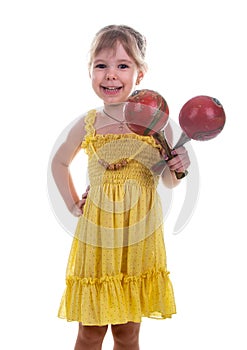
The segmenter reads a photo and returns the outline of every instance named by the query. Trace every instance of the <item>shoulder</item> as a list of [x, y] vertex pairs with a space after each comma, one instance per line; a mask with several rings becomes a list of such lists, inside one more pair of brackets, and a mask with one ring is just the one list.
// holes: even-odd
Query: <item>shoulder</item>
[[73, 138], [75, 137], [78, 139], [83, 140], [85, 136], [88, 131], [87, 129], [94, 124], [95, 119], [97, 114], [97, 110], [93, 109], [92, 109], [83, 114], [76, 119], [70, 124], [68, 128], [67, 139]]
[[85, 113], [80, 116], [72, 121], [71, 123], [66, 126], [60, 135], [56, 143], [59, 145], [58, 149], [63, 151], [64, 153], [65, 149], [71, 149], [73, 150], [79, 148], [79, 147], [82, 142], [84, 138], [86, 133], [85, 128], [85, 119], [87, 115], [87, 113]]
[[65, 142], [67, 142], [78, 143], [82, 141], [85, 135], [85, 119], [86, 115], [84, 115], [79, 117], [70, 123], [67, 128], [67, 134], [66, 132]]
[[65, 164], [69, 164], [74, 157], [81, 148], [82, 143], [87, 135], [86, 127], [87, 121], [86, 123], [87, 116], [91, 113], [87, 112], [71, 122], [63, 131], [60, 135], [57, 141], [55, 146], [56, 152], [54, 156], [54, 159], [64, 163]]

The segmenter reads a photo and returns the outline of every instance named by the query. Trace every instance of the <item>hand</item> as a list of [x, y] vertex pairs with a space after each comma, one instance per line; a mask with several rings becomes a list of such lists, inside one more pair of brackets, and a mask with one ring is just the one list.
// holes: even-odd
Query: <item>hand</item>
[[90, 187], [91, 186], [88, 186], [85, 193], [82, 194], [82, 199], [76, 202], [73, 206], [71, 210], [71, 212], [74, 216], [78, 217], [82, 215], [83, 213], [83, 208], [86, 202], [86, 201]]
[[173, 171], [179, 172], [183, 172], [188, 168], [190, 164], [190, 160], [188, 154], [188, 153], [185, 147], [182, 146], [178, 148], [173, 150], [172, 151], [173, 158], [169, 160], [168, 161], [168, 157], [164, 156], [165, 160], [167, 160], [167, 164], [170, 170]]

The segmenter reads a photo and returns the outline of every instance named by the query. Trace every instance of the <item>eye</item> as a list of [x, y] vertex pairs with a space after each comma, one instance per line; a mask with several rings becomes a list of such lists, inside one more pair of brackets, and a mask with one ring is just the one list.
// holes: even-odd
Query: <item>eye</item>
[[102, 63], [98, 64], [95, 66], [95, 68], [102, 69], [106, 68], [106, 65]]
[[118, 68], [122, 69], [126, 69], [130, 67], [126, 64], [120, 64], [119, 63]]

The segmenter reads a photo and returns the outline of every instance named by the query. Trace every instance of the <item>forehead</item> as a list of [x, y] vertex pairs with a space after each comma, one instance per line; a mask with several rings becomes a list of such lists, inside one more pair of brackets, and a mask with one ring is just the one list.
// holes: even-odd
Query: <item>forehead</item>
[[116, 60], [114, 59], [121, 60], [125, 60], [132, 61], [133, 63], [133, 59], [128, 55], [123, 46], [121, 43], [117, 43], [115, 47], [114, 48], [110, 47], [108, 48], [104, 48], [94, 56], [94, 61], [97, 60], [101, 59], [106, 60]]

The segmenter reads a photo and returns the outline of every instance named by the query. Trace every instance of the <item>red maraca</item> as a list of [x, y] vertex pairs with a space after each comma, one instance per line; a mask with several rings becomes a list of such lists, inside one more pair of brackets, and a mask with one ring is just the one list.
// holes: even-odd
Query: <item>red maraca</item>
[[160, 94], [152, 90], [144, 89], [142, 90], [137, 90], [129, 97], [127, 102], [125, 106], [125, 119], [127, 123], [129, 128], [134, 132], [141, 135], [153, 135], [161, 130], [167, 123], [169, 115], [169, 111], [168, 106], [164, 98]]
[[[172, 159], [171, 149], [164, 136], [164, 130], [162, 130], [165, 126], [167, 124], [169, 112], [167, 104], [161, 95], [155, 91], [146, 89], [134, 92], [129, 99], [125, 107], [125, 117], [129, 127], [132, 131], [142, 135], [152, 135], [158, 140], [165, 150], [169, 160]], [[181, 146], [192, 139], [204, 141], [209, 140], [217, 136], [222, 130], [224, 126], [226, 118], [223, 107], [217, 99], [209, 96], [200, 95], [192, 98], [184, 104], [180, 111], [179, 118], [179, 123], [183, 131], [179, 139], [174, 148], [177, 148]], [[187, 171], [183, 173], [176, 173], [177, 178], [180, 179], [186, 175]], [[159, 164], [157, 164], [157, 169], [159, 169]]]
[[215, 98], [208, 96], [201, 95], [192, 98], [184, 104], [180, 111], [179, 118], [179, 123], [183, 131], [183, 132], [175, 147], [176, 148], [182, 145], [186, 142], [192, 139], [197, 140], [204, 141], [209, 140], [217, 136], [222, 130], [224, 126], [226, 118], [225, 113], [223, 107], [219, 101]]
[[[166, 140], [162, 131], [166, 125], [168, 121], [169, 115], [169, 109], [167, 104], [165, 100], [158, 92], [152, 90], [146, 89], [141, 90], [137, 90], [129, 97], [127, 102], [125, 106], [125, 119], [129, 128], [134, 132], [141, 135], [151, 135], [156, 138], [163, 148], [164, 148], [169, 160], [172, 159], [171, 149]], [[153, 170], [159, 172], [161, 168], [164, 169], [164, 161], [162, 161], [157, 164]], [[178, 179], [180, 179], [186, 175], [186, 173], [182, 173], [175, 172]]]

